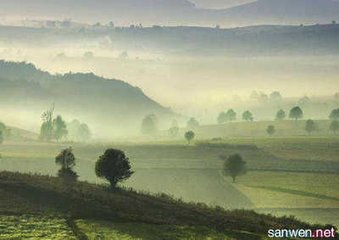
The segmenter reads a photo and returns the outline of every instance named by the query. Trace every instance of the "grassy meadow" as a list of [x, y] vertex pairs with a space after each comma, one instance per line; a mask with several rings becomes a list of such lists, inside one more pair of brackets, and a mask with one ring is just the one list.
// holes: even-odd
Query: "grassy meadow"
[[[54, 158], [61, 149], [72, 145], [77, 159], [76, 170], [82, 180], [98, 184], [104, 182], [95, 176], [94, 169], [95, 162], [105, 149], [111, 147], [122, 149], [130, 159], [135, 174], [122, 185], [144, 192], [157, 193], [164, 193], [188, 202], [201, 202], [211, 206], [220, 206], [227, 209], [254, 209], [259, 212], [268, 213], [276, 215], [294, 215], [298, 218], [315, 223], [329, 223], [339, 225], [337, 218], [339, 211], [339, 153], [339, 138], [331, 135], [313, 135], [281, 136], [277, 135], [272, 137], [264, 136], [248, 137], [231, 137], [212, 139], [201, 139], [190, 145], [183, 141], [173, 141], [126, 142], [82, 144], [78, 143], [47, 143], [20, 141], [6, 142], [0, 146], [1, 157], [0, 162], [0, 170], [14, 171], [55, 175], [58, 169], [54, 162]], [[230, 179], [223, 176], [221, 171], [223, 163], [218, 156], [223, 155], [230, 155], [236, 153], [241, 154], [247, 163], [248, 173], [238, 178], [234, 185]], [[250, 125], [255, 123], [246, 123]]]

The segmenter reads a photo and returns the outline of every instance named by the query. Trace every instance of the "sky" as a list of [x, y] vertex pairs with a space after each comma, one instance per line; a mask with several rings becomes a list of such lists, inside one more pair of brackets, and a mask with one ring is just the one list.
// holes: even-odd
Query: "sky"
[[197, 7], [204, 8], [216, 8], [214, 9], [222, 8], [226, 8], [242, 4], [248, 3], [253, 1], [255, 0], [190, 0], [195, 3]]

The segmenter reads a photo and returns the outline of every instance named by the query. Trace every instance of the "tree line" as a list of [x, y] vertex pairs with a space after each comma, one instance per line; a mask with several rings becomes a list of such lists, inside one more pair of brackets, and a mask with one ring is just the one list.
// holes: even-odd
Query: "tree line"
[[77, 120], [74, 120], [68, 124], [65, 121], [61, 115], [54, 116], [54, 106], [52, 108], [43, 112], [42, 117], [42, 123], [40, 129], [40, 134], [39, 136], [40, 140], [48, 142], [52, 141], [56, 141], [58, 142], [62, 140], [83, 141], [83, 142], [88, 141], [91, 137], [91, 132], [87, 124], [81, 123]]

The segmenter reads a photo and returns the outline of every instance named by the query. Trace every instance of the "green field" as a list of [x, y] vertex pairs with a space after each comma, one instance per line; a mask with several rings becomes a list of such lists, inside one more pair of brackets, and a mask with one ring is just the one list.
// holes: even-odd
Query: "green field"
[[66, 223], [65, 219], [54, 217], [35, 216], [31, 215], [15, 216], [8, 216], [0, 215], [0, 240], [10, 240], [33, 239], [43, 239], [50, 240], [48, 239], [61, 240], [74, 240], [78, 239], [74, 235], [72, 231]]
[[[60, 150], [71, 145], [77, 158], [76, 172], [80, 175], [80, 179], [94, 183], [104, 183], [94, 175], [94, 164], [99, 155], [107, 148], [112, 147], [124, 150], [130, 158], [135, 174], [123, 185], [143, 192], [158, 193], [164, 193], [187, 202], [201, 202], [211, 206], [220, 206], [227, 209], [243, 208], [255, 210], [262, 213], [268, 213], [279, 216], [288, 215], [294, 215], [298, 218], [313, 223], [330, 223], [339, 226], [338, 218], [339, 212], [339, 156], [338, 152], [339, 138], [326, 136], [265, 137], [253, 137], [225, 138], [214, 140], [201, 140], [192, 145], [188, 145], [182, 141], [170, 142], [126, 143], [118, 142], [114, 143], [78, 144], [26, 142], [6, 142], [0, 146], [0, 170], [15, 171], [55, 175], [57, 170], [54, 162], [54, 158]], [[223, 162], [219, 159], [219, 155], [228, 155], [239, 152], [247, 162], [249, 171], [247, 175], [239, 177], [236, 184], [231, 183], [230, 179], [223, 177], [221, 173]], [[127, 235], [120, 229], [133, 228], [133, 223], [123, 225], [116, 225], [116, 230], [106, 226], [112, 223], [80, 222], [83, 230], [96, 228], [102, 235], [124, 239], [144, 239], [139, 236]], [[215, 233], [203, 229], [194, 229], [192, 234], [190, 227], [183, 231], [171, 225], [162, 228], [175, 228], [176, 239], [187, 239], [190, 234], [197, 239], [196, 232], [202, 232], [201, 239], [207, 239]], [[154, 231], [152, 225], [145, 227], [145, 233]], [[216, 235], [215, 239], [228, 239], [229, 235], [220, 237]], [[13, 205], [18, 204], [14, 200]]]

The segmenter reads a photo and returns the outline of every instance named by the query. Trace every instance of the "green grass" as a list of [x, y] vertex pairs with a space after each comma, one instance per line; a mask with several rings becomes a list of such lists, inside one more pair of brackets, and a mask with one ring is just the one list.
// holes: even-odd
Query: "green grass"
[[[251, 200], [257, 210], [262, 212], [280, 215], [287, 214], [292, 214], [297, 216], [302, 219], [315, 223], [331, 223], [339, 226], [337, 217], [339, 213], [339, 193], [338, 189], [339, 183], [339, 177], [335, 174], [311, 173], [297, 173], [275, 172], [249, 172], [248, 174], [238, 178], [237, 183], [235, 187]], [[230, 181], [228, 178], [224, 181]]]
[[86, 233], [86, 234], [90, 240], [100, 239], [123, 240], [164, 240], [232, 240], [234, 239], [251, 240], [263, 239], [262, 236], [249, 233], [232, 231], [228, 231], [223, 233], [204, 227], [192, 227], [184, 226], [162, 225], [142, 224], [130, 223], [112, 223], [100, 221], [80, 220], [76, 222], [82, 232]]
[[73, 234], [72, 230], [67, 226], [65, 219], [55, 217], [37, 216], [28, 215], [18, 216], [8, 216], [0, 215], [0, 239], [3, 240], [39, 239], [43, 239], [47, 240], [51, 239], [58, 240], [75, 240], [77, 239]]
[[[251, 211], [240, 210], [228, 211], [221, 208], [210, 208], [203, 204], [184, 203], [164, 195], [155, 196], [122, 189], [111, 191], [103, 187], [81, 182], [74, 185], [66, 185], [61, 179], [44, 176], [26, 175], [15, 173], [1, 172], [0, 177], [0, 214], [5, 215], [23, 215], [56, 216], [67, 219], [79, 219], [104, 222], [116, 226], [116, 231], [122, 231], [128, 229], [130, 225], [119, 225], [119, 223], [133, 223], [145, 229], [145, 234], [150, 234], [155, 226], [161, 226], [157, 234], [172, 234], [170, 229], [175, 229], [179, 239], [187, 234], [192, 236], [201, 230], [204, 234], [198, 233], [203, 237], [209, 234], [224, 234], [228, 237], [239, 235], [265, 236], [268, 229], [286, 227], [286, 228], [317, 227], [298, 221], [293, 218], [278, 218], [271, 216], [261, 215]], [[82, 228], [68, 223], [72, 230], [78, 234], [78, 230], [82, 232]], [[138, 232], [126, 231], [132, 235]], [[41, 221], [48, 222], [41, 217]], [[234, 238], [238, 240], [247, 238]], [[163, 225], [164, 232], [160, 229]]]

